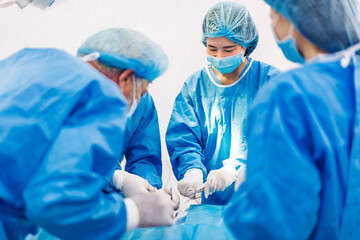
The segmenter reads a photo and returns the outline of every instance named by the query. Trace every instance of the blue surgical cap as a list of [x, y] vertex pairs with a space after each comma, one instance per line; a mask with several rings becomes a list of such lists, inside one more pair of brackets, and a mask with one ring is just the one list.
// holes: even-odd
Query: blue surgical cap
[[331, 53], [345, 49], [355, 44], [360, 42], [360, 33], [359, 8], [359, 0], [265, 0], [271, 7], [280, 13], [293, 24], [296, 29], [306, 38], [318, 47]]
[[159, 45], [154, 42], [144, 35], [134, 30], [122, 28], [115, 28], [113, 29], [104, 30], [88, 38], [80, 47], [77, 54], [81, 56], [97, 52], [100, 54], [98, 61], [108, 66], [124, 70], [127, 69], [132, 69], [136, 76], [149, 80], [151, 82], [166, 71], [168, 64], [168, 60], [167, 56]]
[[211, 7], [211, 9], [207, 13], [203, 21], [203, 32], [202, 41], [205, 46], [207, 45], [206, 38], [215, 38], [224, 36], [230, 40], [240, 45], [246, 49], [245, 55], [247, 56], [251, 54], [255, 49], [257, 45], [259, 38], [258, 31], [254, 22], [250, 14], [247, 9], [243, 6], [239, 4], [232, 2], [220, 2]]

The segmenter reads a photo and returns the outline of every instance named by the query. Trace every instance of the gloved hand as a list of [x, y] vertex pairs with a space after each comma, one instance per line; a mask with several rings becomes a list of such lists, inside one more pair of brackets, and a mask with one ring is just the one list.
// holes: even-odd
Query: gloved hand
[[207, 177], [207, 180], [204, 185], [204, 194], [206, 198], [211, 194], [215, 192], [216, 191], [223, 191], [235, 181], [237, 177], [237, 173], [235, 167], [231, 165], [227, 165], [217, 170], [214, 170], [210, 171]]
[[203, 174], [201, 170], [199, 169], [189, 169], [185, 174], [183, 179], [178, 182], [177, 186], [178, 190], [181, 195], [187, 196], [195, 191], [200, 189], [200, 188], [203, 184]]
[[143, 193], [132, 196], [131, 198], [135, 203], [137, 207], [139, 215], [139, 222], [138, 227], [148, 227], [165, 226], [169, 226], [173, 224], [174, 213], [174, 209], [175, 205], [170, 199], [167, 194], [161, 191], [157, 191], [152, 193]]
[[136, 175], [132, 174], [129, 173], [123, 170], [115, 170], [111, 180], [111, 184], [117, 189], [121, 191], [124, 195], [126, 197], [130, 197], [136, 194], [141, 193], [153, 192], [157, 189], [150, 185], [148, 181]]
[[246, 166], [243, 167], [242, 167], [238, 170], [238, 174], [237, 179], [234, 186], [234, 190], [237, 191], [241, 184], [245, 181], [246, 177]]
[[175, 210], [178, 210], [180, 206], [180, 194], [176, 188], [172, 187], [167, 187], [163, 188], [163, 190], [167, 195], [168, 193], [169, 198], [172, 200], [175, 205]]

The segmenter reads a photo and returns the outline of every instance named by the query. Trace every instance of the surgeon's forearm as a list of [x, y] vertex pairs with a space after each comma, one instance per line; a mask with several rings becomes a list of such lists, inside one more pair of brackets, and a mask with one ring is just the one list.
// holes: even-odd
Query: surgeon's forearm
[[185, 154], [179, 154], [180, 156], [179, 161], [179, 165], [178, 170], [180, 175], [184, 175], [188, 170], [193, 169], [200, 169], [203, 173], [204, 177], [206, 177], [207, 170], [203, 162], [204, 160], [204, 156], [200, 153], [196, 151], [192, 151], [194, 152], [189, 152]]
[[[31, 200], [27, 199], [27, 209], [26, 216], [32, 221], [49, 232], [61, 238], [67, 239], [72, 238], [92, 239], [104, 237], [111, 239], [121, 237], [128, 227], [136, 226], [136, 220], [130, 219], [128, 224], [125, 220], [127, 213], [127, 206], [119, 194], [103, 194], [85, 197], [80, 199], [83, 193], [76, 194], [78, 195], [57, 197], [55, 200], [53, 194], [40, 195], [36, 198], [33, 194]], [[129, 210], [133, 214], [134, 210]], [[91, 229], [90, 232], [85, 229]]]
[[125, 166], [125, 170], [130, 173], [137, 175], [147, 180], [152, 186], [158, 188], [156, 189], [160, 189], [162, 186], [162, 181], [161, 177], [162, 173], [162, 164], [160, 160], [159, 161], [160, 167], [158, 167], [148, 159], [143, 159], [136, 162], [131, 163], [133, 164], [128, 164]]

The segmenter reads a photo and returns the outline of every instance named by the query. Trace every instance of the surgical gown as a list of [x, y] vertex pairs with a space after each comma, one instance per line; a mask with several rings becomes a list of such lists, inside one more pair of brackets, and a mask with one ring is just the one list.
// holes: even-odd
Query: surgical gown
[[[211, 69], [210, 65], [192, 75], [185, 83], [180, 93], [177, 97], [175, 101], [173, 110], [166, 134], [166, 142], [174, 173], [178, 180], [182, 179], [187, 170], [194, 168], [201, 169], [205, 180], [209, 171], [223, 167], [222, 161], [231, 157], [238, 160], [240, 165], [246, 163], [246, 159], [241, 159], [237, 156], [246, 156], [247, 148], [248, 109], [260, 87], [272, 78], [281, 72], [277, 69], [264, 63], [248, 58], [248, 62], [239, 79], [234, 83], [230, 85], [222, 85]], [[203, 198], [203, 203], [214, 204], [225, 204], [229, 199], [233, 191], [233, 186], [229, 186], [224, 192], [217, 192], [209, 196], [208, 199]]]
[[116, 239], [126, 231], [126, 209], [122, 197], [117, 193], [105, 193], [103, 189], [116, 167], [116, 161], [121, 149], [120, 144], [125, 128], [127, 107], [125, 98], [117, 86], [86, 63], [59, 50], [53, 49], [24, 49], [0, 62], [0, 163], [1, 169], [0, 180], [0, 239], [23, 239], [27, 233], [35, 233], [37, 227], [41, 227], [52, 234], [64, 239]]
[[343, 68], [340, 61], [323, 62], [315, 60], [298, 69], [289, 72], [278, 77], [259, 92], [250, 113], [249, 142], [249, 150], [246, 180], [234, 194], [226, 209], [225, 220], [238, 239], [279, 239], [354, 240], [360, 237], [360, 125], [359, 121], [360, 113], [360, 62], [357, 58], [356, 64]]
[[158, 189], [162, 188], [162, 183], [161, 176], [162, 172], [161, 149], [160, 131], [158, 117], [154, 102], [150, 94], [146, 93], [141, 99], [133, 115], [127, 121], [124, 141], [124, 145], [120, 159], [121, 159], [125, 156], [126, 161], [125, 170], [130, 173], [137, 175], [147, 180], [150, 184]]

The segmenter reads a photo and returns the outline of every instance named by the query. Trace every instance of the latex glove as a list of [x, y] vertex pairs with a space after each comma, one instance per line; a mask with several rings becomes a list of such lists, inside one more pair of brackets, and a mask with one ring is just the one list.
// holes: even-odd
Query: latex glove
[[[169, 226], [173, 224], [174, 214], [174, 209], [175, 205], [170, 199], [167, 194], [161, 191], [157, 191], [150, 193], [143, 193], [132, 196], [131, 198], [135, 203], [137, 207], [138, 211], [139, 219], [138, 227], [150, 227], [165, 226]], [[128, 212], [128, 214], [132, 214], [132, 212]]]
[[235, 181], [237, 177], [237, 173], [235, 167], [231, 165], [227, 165], [217, 170], [214, 170], [210, 171], [207, 177], [207, 180], [204, 185], [204, 194], [206, 198], [211, 194], [212, 194], [216, 191], [223, 191]]
[[234, 186], [234, 190], [237, 191], [241, 184], [245, 181], [246, 177], [246, 166], [245, 166], [243, 167], [242, 167], [238, 170], [237, 179]]
[[173, 202], [175, 205], [175, 210], [178, 210], [180, 206], [180, 194], [176, 188], [172, 187], [165, 187], [167, 188], [163, 188], [163, 190]]
[[178, 190], [181, 195], [187, 196], [193, 192], [194, 192], [199, 189], [203, 184], [203, 174], [201, 170], [199, 169], [189, 169], [185, 174], [183, 179], [178, 182], [177, 186]]
[[123, 170], [115, 170], [115, 171], [112, 177], [111, 182], [112, 186], [119, 190], [123, 193], [125, 197], [130, 197], [136, 194], [141, 193], [153, 192], [157, 189], [150, 185], [148, 181], [136, 175], [132, 174], [129, 173]]

